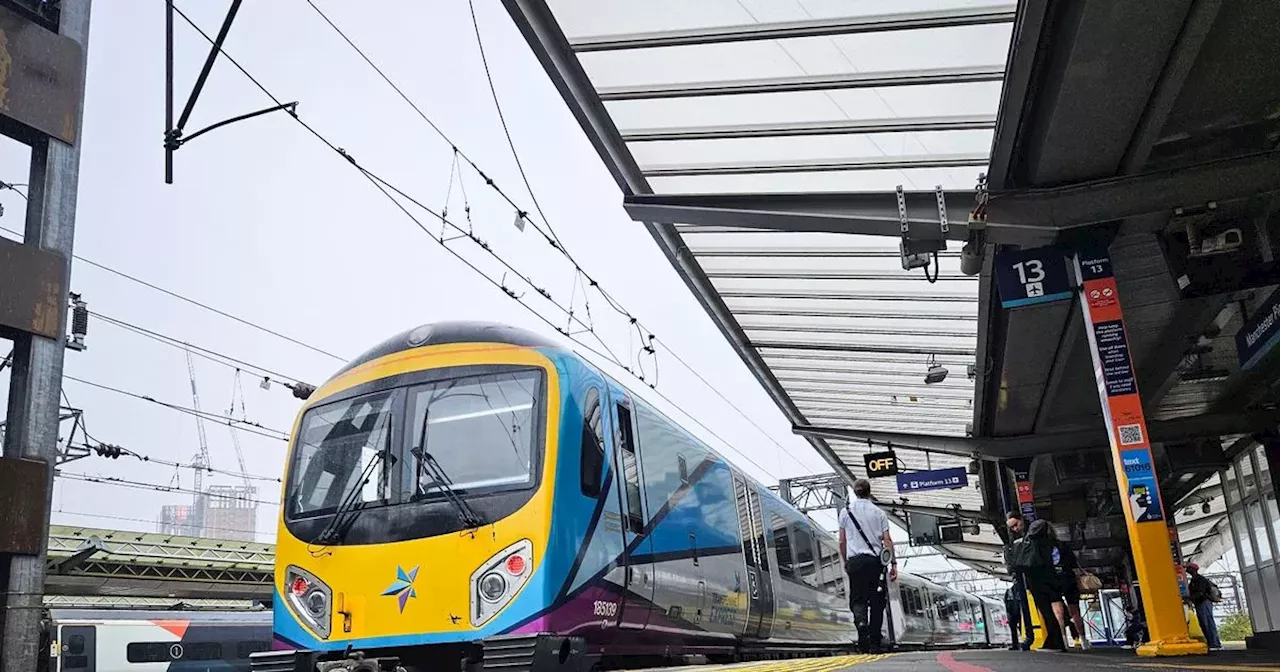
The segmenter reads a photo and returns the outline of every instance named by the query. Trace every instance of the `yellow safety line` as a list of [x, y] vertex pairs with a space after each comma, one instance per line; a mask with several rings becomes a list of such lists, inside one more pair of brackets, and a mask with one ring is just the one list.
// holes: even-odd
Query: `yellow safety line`
[[857, 654], [833, 657], [796, 659], [777, 661], [755, 661], [725, 665], [695, 666], [699, 671], [712, 672], [734, 672], [739, 671], [762, 672], [834, 672], [854, 665], [878, 661], [889, 657], [895, 654]]
[[1186, 670], [1201, 670], [1215, 672], [1280, 672], [1280, 667], [1274, 666], [1259, 666], [1243, 664], [1237, 665], [1204, 664], [1194, 663], [1180, 664], [1162, 663], [1131, 663], [1130, 666]]

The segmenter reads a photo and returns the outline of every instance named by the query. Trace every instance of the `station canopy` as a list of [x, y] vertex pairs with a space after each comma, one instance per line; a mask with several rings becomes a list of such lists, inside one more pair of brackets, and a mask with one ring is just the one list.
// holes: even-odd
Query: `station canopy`
[[[904, 271], [900, 261], [898, 187], [903, 191], [910, 226], [939, 228], [938, 188], [948, 193], [950, 216], [962, 225], [989, 157], [1015, 13], [1013, 3], [953, 0], [551, 0], [504, 0], [509, 12], [618, 182], [633, 218], [643, 222], [733, 346], [794, 425], [962, 438], [971, 430], [979, 301], [977, 277], [960, 275], [956, 240], [936, 260], [936, 282], [927, 282], [923, 270]], [[966, 489], [899, 494], [893, 478], [875, 480], [873, 493], [880, 502], [942, 512], [961, 510], [976, 518], [982, 499], [973, 475]], [[779, 202], [813, 210], [832, 194], [856, 201], [879, 235], [836, 233], [816, 220], [770, 217]], [[864, 473], [863, 454], [884, 449], [861, 440], [809, 439], [841, 475]], [[907, 469], [966, 466], [968, 457], [920, 452], [924, 442], [898, 452]], [[975, 554], [957, 547], [956, 559], [992, 559], [993, 530], [985, 525]], [[946, 380], [927, 385], [924, 378], [932, 364], [948, 369]]]

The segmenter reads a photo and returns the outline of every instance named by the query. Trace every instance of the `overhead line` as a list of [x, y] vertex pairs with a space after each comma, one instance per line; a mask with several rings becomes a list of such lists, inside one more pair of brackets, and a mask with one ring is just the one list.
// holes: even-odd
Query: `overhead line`
[[[595, 353], [599, 356], [604, 357], [599, 351], [578, 340], [527, 304], [522, 301], [510, 290], [481, 271], [473, 264], [464, 258], [451, 248], [444, 244], [443, 240], [435, 238], [418, 219], [411, 214], [404, 205], [391, 195], [390, 191], [393, 191], [425, 210], [443, 223], [448, 225], [471, 237], [445, 217], [417, 201], [401, 190], [369, 170], [360, 165], [352, 156], [343, 149], [335, 145], [294, 113], [290, 115], [301, 125], [319, 140], [357, 169], [368, 179], [421, 229], [459, 260], [476, 272], [493, 285], [501, 289], [540, 319], [570, 339]], [[279, 99], [222, 48], [218, 46], [219, 52], [225, 57], [267, 96], [278, 103]], [[212, 44], [216, 44], [194, 21], [178, 8], [174, 10], [205, 39]], [[521, 275], [521, 279], [537, 290], [554, 305], [570, 315], [570, 319], [574, 319], [571, 311], [567, 311], [541, 290], [532, 281]], [[766, 433], [765, 436], [796, 462], [802, 466], [806, 466], [783, 448], [774, 438]], [[748, 415], [730, 401], [729, 404], [758, 428]], [[637, 375], [630, 368], [620, 363], [615, 356], [613, 362], [633, 375]], [[747, 460], [759, 468], [766, 474], [770, 474], [769, 470], [765, 469], [755, 462], [741, 453], [740, 454]], [[483, 248], [505, 265], [506, 261], [491, 251], [487, 246], [482, 244]], [[603, 348], [608, 349], [602, 338], [589, 327], [589, 331], [600, 340]], [[607, 300], [612, 301], [603, 289], [595, 285], [601, 293]], [[713, 387], [711, 389], [719, 396], [727, 401], [726, 397]], [[615, 306], [616, 310], [630, 317], [630, 314]], [[705, 425], [690, 416], [688, 416], [705, 429]], [[730, 449], [738, 452], [730, 443], [724, 442]], [[657, 393], [665, 400], [671, 403], [665, 395]], [[718, 439], [721, 438], [713, 432], [709, 432]], [[561, 251], [568, 257], [568, 253], [562, 249]], [[650, 385], [656, 392], [656, 386]], [[635, 318], [631, 318], [634, 324], [636, 322]], [[685, 366], [690, 366], [682, 361]], [[581, 325], [581, 320], [577, 320]]]
[[[73, 258], [79, 261], [108, 272], [133, 282], [244, 325], [300, 346], [344, 363], [348, 361], [347, 359], [248, 320], [141, 279], [79, 255], [73, 254]], [[22, 236], [22, 234], [6, 227], [0, 226], [0, 229], [14, 235]]]
[[301, 379], [276, 372], [271, 370], [210, 349], [206, 348], [115, 318], [93, 311], [89, 311], [92, 316], [113, 325], [139, 334], [180, 350], [190, 350], [208, 360], [239, 370], [241, 366], [262, 373], [275, 378], [276, 382], [287, 383], [300, 383]]
[[[207, 494], [195, 490], [178, 487], [130, 480], [116, 477], [98, 476], [74, 472], [67, 472], [59, 470], [56, 475], [60, 478], [68, 478], [75, 480], [146, 490], [151, 490], [159, 492], [196, 494]], [[280, 506], [279, 502], [270, 501], [253, 498], [240, 498], [244, 501], [270, 506]]]
[[[205, 411], [198, 411], [188, 407], [161, 401], [149, 396], [94, 382], [68, 375], [64, 375], [65, 379], [121, 395], [152, 403], [176, 411], [221, 423], [237, 429], [268, 438], [285, 441], [289, 440], [289, 433], [255, 423]], [[268, 434], [272, 432], [279, 435]]]

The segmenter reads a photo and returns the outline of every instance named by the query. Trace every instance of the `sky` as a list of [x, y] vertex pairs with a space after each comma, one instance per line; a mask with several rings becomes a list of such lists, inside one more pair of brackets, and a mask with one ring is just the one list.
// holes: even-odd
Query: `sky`
[[[427, 234], [348, 164], [287, 115], [278, 112], [216, 130], [177, 151], [175, 185], [163, 183], [164, 46], [162, 6], [98, 1], [91, 26], [75, 248], [76, 254], [348, 359], [398, 331], [430, 321], [496, 320], [562, 339], [558, 333], [440, 247], [440, 222], [410, 205]], [[499, 3], [479, 2], [476, 7], [492, 75], [535, 194], [555, 231], [584, 270], [743, 412], [734, 409], [666, 352], [658, 351], [658, 388], [672, 403], [644, 389], [641, 395], [763, 482], [830, 469], [798, 436], [722, 337], [647, 233], [622, 210], [620, 191]], [[588, 310], [571, 264], [532, 230], [515, 228], [515, 210], [468, 167], [455, 169], [452, 147], [416, 114], [301, 0], [244, 4], [225, 49], [283, 101], [299, 101], [298, 116], [369, 169], [438, 212], [447, 202], [450, 218], [467, 228], [466, 205], [475, 235], [580, 317]], [[520, 208], [533, 213], [491, 100], [466, 3], [399, 3], [394, 22], [358, 3], [325, 2], [324, 10]], [[74, 263], [72, 287], [94, 312], [317, 385], [342, 363], [81, 262]], [[66, 375], [187, 407], [193, 402], [184, 351], [94, 318], [84, 352], [67, 352]], [[189, 463], [198, 451], [197, 424], [192, 416], [69, 379], [63, 389], [93, 438], [157, 459]], [[162, 504], [188, 503], [191, 496], [66, 479], [56, 483], [54, 524], [151, 531]], [[242, 399], [245, 420], [288, 432], [301, 403], [279, 384], [263, 390], [255, 376], [196, 357], [193, 368], [203, 410], [221, 415]], [[217, 63], [187, 126], [188, 133], [226, 118], [270, 106], [271, 101], [228, 62]], [[64, 466], [66, 473], [192, 488], [193, 470], [131, 460], [90, 457]], [[276, 502], [286, 445], [282, 441], [240, 432], [247, 473], [259, 476], [260, 499]], [[176, 105], [181, 109], [208, 45], [179, 19], [176, 34]], [[598, 334], [634, 368], [637, 343], [625, 320], [593, 294], [589, 306]], [[448, 245], [550, 317], [558, 312], [465, 238]], [[212, 467], [239, 473], [228, 426], [205, 422]], [[23, 145], [0, 139], [0, 181], [25, 183], [30, 155]], [[184, 2], [177, 5], [212, 35], [220, 23], [225, 4]], [[22, 231], [24, 201], [12, 191], [0, 191], [1, 227]], [[262, 540], [274, 537], [276, 506], [260, 506], [257, 525]], [[212, 474], [205, 483], [239, 485], [236, 476]], [[626, 381], [626, 372], [607, 365], [605, 370]]]

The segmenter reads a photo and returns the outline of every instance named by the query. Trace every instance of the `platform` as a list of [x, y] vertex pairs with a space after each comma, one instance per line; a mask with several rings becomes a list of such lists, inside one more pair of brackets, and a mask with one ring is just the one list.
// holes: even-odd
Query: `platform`
[[822, 658], [665, 668], [665, 672], [726, 672], [730, 671], [771, 672], [838, 672], [854, 668], [859, 672], [1025, 672], [1034, 665], [1035, 672], [1080, 672], [1103, 669], [1134, 672], [1170, 672], [1182, 670], [1197, 672], [1280, 672], [1280, 657], [1273, 652], [1228, 649], [1207, 655], [1181, 658], [1138, 658], [1131, 649], [1096, 648], [1088, 652], [1074, 651], [1067, 652], [988, 650], [935, 651], [898, 653], [879, 655], [851, 655]]

